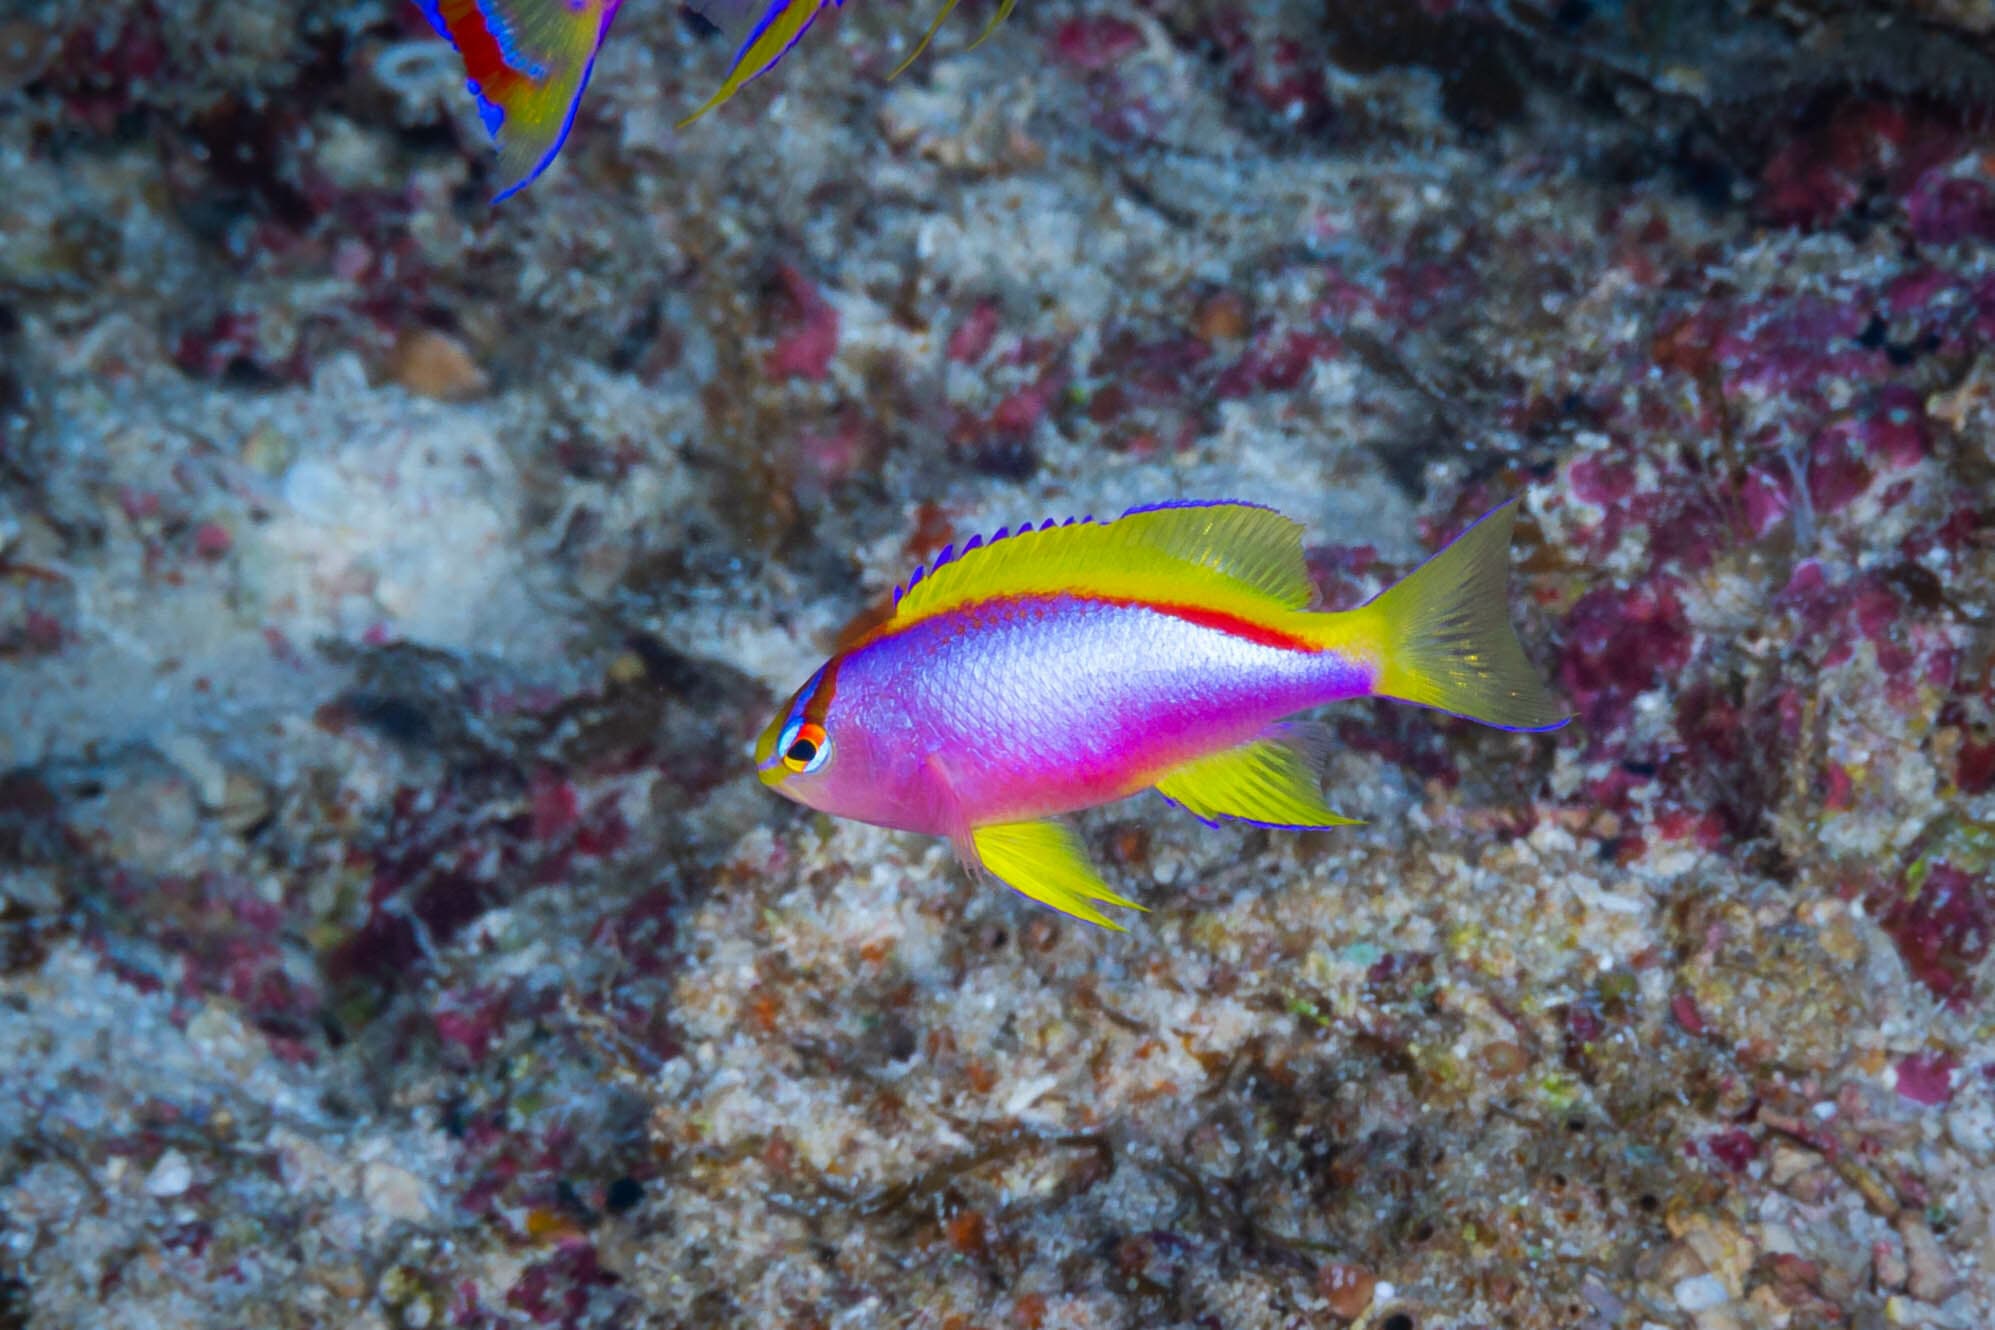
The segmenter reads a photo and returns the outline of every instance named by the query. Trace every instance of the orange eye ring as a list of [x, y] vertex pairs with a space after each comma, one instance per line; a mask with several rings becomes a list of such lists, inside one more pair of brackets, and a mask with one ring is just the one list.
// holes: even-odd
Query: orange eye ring
[[828, 738], [822, 726], [810, 721], [797, 721], [788, 726], [780, 739], [780, 749], [784, 766], [793, 773], [802, 774], [816, 770], [824, 761], [828, 753]]

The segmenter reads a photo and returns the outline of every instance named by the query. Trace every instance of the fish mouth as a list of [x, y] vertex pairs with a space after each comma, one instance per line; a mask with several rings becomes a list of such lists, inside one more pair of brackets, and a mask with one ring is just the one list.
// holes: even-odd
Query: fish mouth
[[757, 775], [765, 786], [776, 787], [787, 774], [779, 755], [775, 751], [782, 720], [780, 716], [761, 732], [755, 744], [753, 758]]
[[778, 797], [802, 807], [817, 808], [816, 804], [810, 796], [809, 783], [788, 779], [791, 774], [778, 762], [773, 770], [758, 769], [758, 774], [765, 788]]

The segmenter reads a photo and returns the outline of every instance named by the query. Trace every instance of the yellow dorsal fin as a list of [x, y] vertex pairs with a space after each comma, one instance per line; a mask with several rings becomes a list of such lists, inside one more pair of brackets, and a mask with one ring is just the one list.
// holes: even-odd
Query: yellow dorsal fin
[[1170, 504], [1132, 509], [1108, 523], [1086, 518], [999, 531], [987, 542], [975, 537], [959, 552], [949, 547], [897, 593], [892, 623], [897, 626], [973, 602], [1004, 596], [1068, 592], [1266, 612], [1305, 608], [1313, 594], [1301, 545], [1301, 526], [1271, 509], [1247, 503], [1223, 502]]

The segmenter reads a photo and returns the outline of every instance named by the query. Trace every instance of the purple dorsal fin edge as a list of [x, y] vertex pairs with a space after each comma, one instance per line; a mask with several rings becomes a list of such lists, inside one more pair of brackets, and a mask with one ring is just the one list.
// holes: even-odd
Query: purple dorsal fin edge
[[[973, 535], [959, 547], [952, 542], [925, 564], [917, 566], [905, 582], [895, 588], [893, 599], [896, 606], [926, 578], [932, 578], [944, 567], [979, 549], [987, 550], [1003, 541], [1031, 533], [1096, 523], [1092, 514], [1063, 519], [1048, 518], [1036, 526], [1030, 520], [1011, 527], [1001, 526], [989, 536]], [[1169, 500], [1128, 508], [1114, 520], [1138, 514], [1170, 509], [1210, 507], [1244, 507], [1278, 511], [1267, 505], [1236, 500]]]

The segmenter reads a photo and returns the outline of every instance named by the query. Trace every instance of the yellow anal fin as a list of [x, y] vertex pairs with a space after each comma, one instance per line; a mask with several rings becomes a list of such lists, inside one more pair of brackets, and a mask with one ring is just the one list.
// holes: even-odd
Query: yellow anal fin
[[1086, 857], [1076, 835], [1066, 825], [1051, 820], [987, 825], [971, 830], [970, 839], [983, 868], [1019, 892], [1066, 914], [1120, 932], [1123, 927], [1093, 907], [1090, 900], [1143, 911], [1144, 907], [1115, 893], [1104, 883]]
[[1269, 737], [1238, 745], [1179, 767], [1155, 784], [1158, 792], [1209, 824], [1232, 820], [1288, 829], [1317, 829], [1358, 824], [1358, 820], [1339, 815], [1324, 804], [1314, 767], [1291, 742], [1282, 737]]

